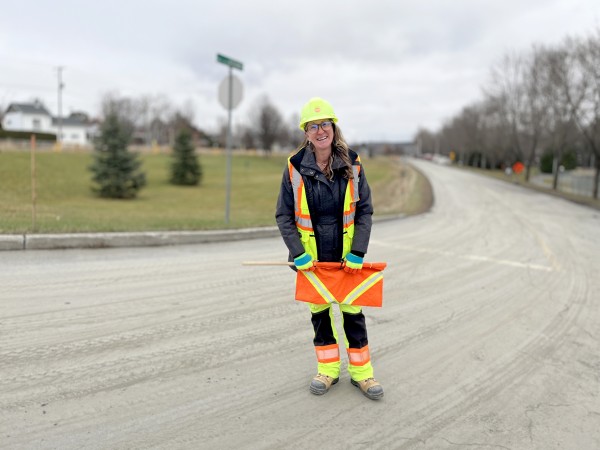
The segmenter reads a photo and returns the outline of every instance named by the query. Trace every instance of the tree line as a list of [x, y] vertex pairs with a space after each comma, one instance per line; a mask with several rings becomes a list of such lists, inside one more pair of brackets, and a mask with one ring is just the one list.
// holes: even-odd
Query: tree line
[[578, 166], [595, 167], [593, 197], [598, 199], [598, 183], [600, 179], [600, 29], [596, 29], [591, 35], [580, 37], [568, 37], [555, 45], [535, 45], [527, 52], [506, 54], [491, 70], [489, 79], [482, 89], [482, 98], [464, 107], [459, 113], [447, 120], [439, 130], [420, 129], [414, 138], [424, 152], [454, 155], [459, 163], [484, 168], [506, 168], [518, 161], [525, 164], [525, 177], [529, 181], [532, 166], [545, 165], [553, 174], [553, 189], [557, 189], [560, 166], [571, 168]]
[[[173, 148], [170, 180], [171, 184], [186, 186], [198, 186], [202, 181], [202, 167], [195, 151], [194, 141], [205, 139], [204, 144], [213, 145], [211, 137], [193, 125], [193, 115], [192, 108], [188, 106], [182, 110], [172, 110], [164, 97], [143, 97], [136, 99], [106, 95], [102, 103], [102, 119], [98, 135], [94, 141], [93, 162], [89, 168], [92, 173], [93, 190], [99, 197], [128, 199], [135, 198], [140, 190], [146, 185], [146, 178], [139, 155], [129, 150], [129, 146], [132, 142], [166, 144]], [[297, 132], [295, 137], [292, 130], [286, 126], [280, 113], [270, 102], [267, 97], [263, 97], [254, 109], [251, 125], [238, 128], [236, 135], [238, 141], [253, 149], [258, 142], [265, 150], [270, 151], [276, 142], [282, 145], [289, 144], [292, 138], [296, 140], [295, 145], [300, 141], [301, 133]], [[224, 123], [215, 141], [217, 145], [225, 146], [226, 126]]]
[[[101, 198], [130, 199], [137, 197], [138, 192], [146, 185], [146, 175], [144, 171], [138, 154], [128, 150], [136, 127], [127, 116], [127, 110], [120, 102], [110, 98], [103, 103], [103, 118], [99, 132], [94, 141], [93, 162], [88, 168], [92, 174], [92, 190]], [[174, 185], [189, 186], [195, 186], [200, 184], [202, 177], [202, 168], [192, 142], [191, 125], [181, 122], [177, 132], [173, 149], [169, 182]]]
[[[224, 116], [214, 131], [194, 125], [194, 109], [192, 103], [188, 102], [181, 107], [175, 107], [165, 95], [125, 97], [107, 93], [102, 100], [101, 112], [103, 121], [108, 110], [118, 110], [120, 119], [131, 129], [131, 140], [133, 144], [169, 146], [173, 147], [178, 129], [187, 128], [198, 146], [225, 148], [226, 144], [227, 124]], [[300, 118], [296, 113], [286, 119], [265, 94], [257, 99], [250, 109], [247, 119], [237, 124], [233, 130], [233, 141], [236, 148], [261, 149], [269, 153], [276, 145], [285, 148], [296, 148], [302, 141], [302, 133], [296, 128]]]

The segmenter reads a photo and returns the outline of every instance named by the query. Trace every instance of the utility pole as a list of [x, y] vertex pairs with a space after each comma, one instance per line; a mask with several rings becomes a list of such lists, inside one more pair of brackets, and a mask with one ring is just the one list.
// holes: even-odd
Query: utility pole
[[58, 125], [57, 142], [59, 151], [62, 150], [62, 130], [63, 126], [62, 107], [62, 92], [64, 88], [64, 84], [62, 81], [62, 72], [65, 66], [57, 66], [58, 84], [58, 114], [57, 121]]

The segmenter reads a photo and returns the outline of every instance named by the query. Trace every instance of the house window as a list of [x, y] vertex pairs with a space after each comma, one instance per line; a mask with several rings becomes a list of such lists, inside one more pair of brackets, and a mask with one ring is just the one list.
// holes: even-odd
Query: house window
[[41, 128], [41, 123], [40, 119], [33, 119], [32, 124], [34, 130], [40, 130]]

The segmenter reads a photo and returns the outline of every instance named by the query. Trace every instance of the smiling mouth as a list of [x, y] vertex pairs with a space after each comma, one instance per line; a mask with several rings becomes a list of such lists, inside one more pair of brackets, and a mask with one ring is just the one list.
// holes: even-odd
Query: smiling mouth
[[320, 138], [317, 138], [317, 141], [322, 141], [327, 139], [328, 137], [329, 136], [324, 136]]

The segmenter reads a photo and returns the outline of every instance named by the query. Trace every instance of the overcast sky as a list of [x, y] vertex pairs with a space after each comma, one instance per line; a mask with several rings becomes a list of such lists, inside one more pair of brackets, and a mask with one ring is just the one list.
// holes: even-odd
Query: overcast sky
[[193, 105], [195, 124], [212, 132], [227, 115], [218, 100], [218, 85], [227, 74], [227, 67], [215, 61], [218, 52], [243, 62], [244, 70], [235, 72], [244, 85], [243, 101], [233, 114], [235, 123], [248, 122], [254, 104], [265, 94], [289, 122], [311, 96], [320, 96], [332, 102], [345, 135], [350, 141], [411, 140], [420, 125], [434, 131], [466, 105], [481, 98], [481, 88], [489, 78], [490, 68], [509, 52], [527, 52], [533, 44], [557, 44], [566, 36], [587, 36], [600, 27], [600, 0], [458, 0], [454, 1], [360, 0], [301, 1], [233, 0], [105, 0], [101, 1], [65, 0], [1, 0], [0, 5], [0, 106], [40, 98], [55, 115], [57, 111], [57, 66], [64, 66], [63, 113], [79, 110], [98, 116], [102, 95], [110, 91], [123, 96], [166, 95], [175, 106]]

